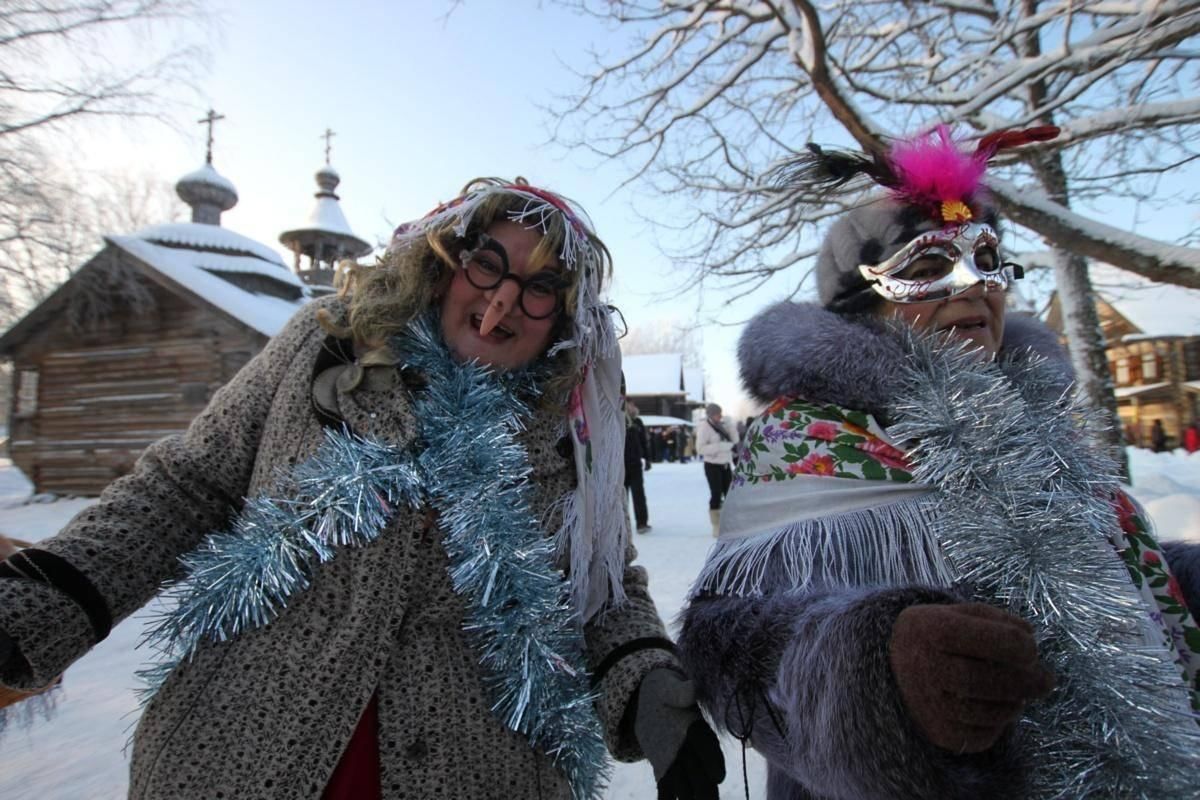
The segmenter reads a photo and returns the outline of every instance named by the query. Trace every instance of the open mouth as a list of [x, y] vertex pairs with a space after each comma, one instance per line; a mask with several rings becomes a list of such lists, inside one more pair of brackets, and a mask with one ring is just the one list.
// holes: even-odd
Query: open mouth
[[[499, 341], [503, 341], [512, 338], [516, 334], [502, 324], [497, 324], [489, 333], [485, 338]], [[470, 324], [475, 331], [479, 333], [483, 317], [477, 313], [470, 316]]]

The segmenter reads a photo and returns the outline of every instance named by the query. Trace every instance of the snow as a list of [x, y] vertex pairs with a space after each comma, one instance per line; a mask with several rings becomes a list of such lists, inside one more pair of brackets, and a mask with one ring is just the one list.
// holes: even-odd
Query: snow
[[655, 395], [684, 394], [684, 371], [682, 362], [683, 358], [680, 353], [661, 353], [624, 356], [622, 360], [622, 370], [625, 376], [627, 396], [632, 397]]
[[288, 268], [276, 251], [248, 237], [217, 225], [185, 222], [186, 223], [168, 223], [149, 226], [133, 235], [140, 239], [171, 245], [182, 245], [200, 250], [206, 249], [223, 251], [233, 254], [249, 255], [278, 266], [286, 272]]
[[[220, 269], [219, 265], [248, 267], [249, 259], [157, 245], [138, 237], [120, 236], [108, 236], [108, 241], [248, 326], [268, 336], [274, 336], [308, 299], [307, 293], [294, 301], [246, 291], [206, 269], [203, 265], [212, 265], [212, 269]], [[287, 285], [302, 286], [296, 277], [284, 268], [280, 270], [270, 266], [269, 276]]]
[[357, 238], [350, 228], [337, 200], [332, 197], [324, 196], [319, 196], [304, 228], [334, 233], [350, 237]]
[[1153, 282], [1109, 265], [1096, 263], [1089, 270], [1092, 281], [1101, 297], [1142, 332], [1123, 337], [1123, 342], [1174, 336], [1200, 336], [1200, 290], [1173, 285]]
[[1119, 387], [1114, 390], [1114, 396], [1118, 399], [1122, 399], [1147, 393], [1169, 386], [1169, 382], [1160, 382], [1151, 384], [1122, 387]]
[[1053, 201], [1045, 192], [1028, 185], [1019, 186], [992, 176], [985, 181], [989, 189], [1010, 205], [1009, 216], [1019, 223], [1022, 216], [1031, 213], [1045, 217], [1048, 227], [1040, 226], [1037, 231], [1044, 234], [1053, 229], [1069, 230], [1080, 235], [1083, 242], [1101, 245], [1116, 255], [1132, 256], [1134, 260], [1149, 260], [1174, 272], [1200, 272], [1200, 248], [1192, 248], [1166, 243], [1075, 213]]
[[683, 367], [683, 383], [686, 395], [686, 399], [693, 402], [702, 403], [706, 401], [704, 375], [703, 369], [694, 367]]
[[202, 183], [212, 185], [230, 192], [236, 197], [237, 193], [235, 186], [230, 180], [219, 174], [211, 164], [207, 163], [196, 170], [185, 175], [177, 183]]
[[638, 415], [645, 427], [680, 426], [693, 426], [692, 422], [677, 417], [657, 415]]
[[[52, 716], [26, 731], [9, 731], [0, 742], [0, 796], [8, 800], [41, 800], [45, 798], [87, 798], [91, 800], [119, 800], [127, 791], [128, 754], [123, 750], [137, 718], [134, 671], [144, 665], [148, 654], [135, 648], [151, 605], [118, 625], [108, 639], [66, 671], [60, 702]], [[635, 537], [640, 563], [648, 569], [652, 594], [664, 619], [673, 622], [681, 610], [691, 581], [699, 571], [712, 542], [707, 511], [707, 489], [700, 461], [686, 464], [655, 464], [645, 476], [652, 531]], [[1185, 539], [1200, 542], [1200, 455], [1129, 449], [1134, 494], [1155, 519], [1161, 540]], [[0, 459], [0, 532], [35, 542], [51, 535], [92, 501], [77, 499], [29, 498], [30, 485], [7, 459]], [[608, 800], [642, 800], [655, 795], [649, 764], [615, 764]], [[721, 794], [727, 797], [744, 797], [741, 745], [723, 736], [727, 775]], [[746, 757], [749, 797], [765, 797], [765, 763], [750, 750]]]

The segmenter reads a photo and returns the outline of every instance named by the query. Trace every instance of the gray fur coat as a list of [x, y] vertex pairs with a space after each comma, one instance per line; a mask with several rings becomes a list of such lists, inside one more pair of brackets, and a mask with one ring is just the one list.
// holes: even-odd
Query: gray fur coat
[[[683, 612], [680, 645], [686, 667], [696, 680], [703, 705], [722, 729], [747, 740], [768, 759], [768, 800], [995, 800], [1024, 798], [1024, 748], [1014, 732], [983, 753], [958, 756], [926, 742], [908, 718], [890, 668], [887, 652], [894, 620], [909, 604], [959, 601], [951, 591], [919, 586], [893, 587], [809, 585], [806, 589], [753, 596], [699, 595]], [[897, 391], [895, 363], [904, 356], [901, 342], [872, 319], [846, 319], [814, 305], [783, 303], [763, 311], [745, 330], [739, 345], [742, 378], [749, 391], [764, 404], [784, 395], [866, 411], [887, 426], [887, 407]], [[1052, 333], [1032, 319], [1009, 316], [1002, 350], [1010, 354], [1026, 347], [1060, 365], [1064, 388], [1071, 380], [1068, 360]], [[1191, 599], [1200, 588], [1200, 547], [1192, 547], [1191, 570], [1180, 570], [1180, 581], [1191, 581]]]

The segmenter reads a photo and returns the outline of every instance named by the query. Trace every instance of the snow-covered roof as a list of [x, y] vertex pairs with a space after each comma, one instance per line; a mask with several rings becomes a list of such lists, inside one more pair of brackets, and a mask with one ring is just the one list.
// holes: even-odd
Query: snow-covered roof
[[305, 224], [303, 229], [317, 230], [357, 238], [351, 229], [338, 201], [334, 197], [324, 196], [319, 196]]
[[[213, 271], [250, 272], [266, 275], [281, 282], [300, 287], [304, 285], [285, 268], [280, 272], [258, 259], [245, 256], [233, 256], [157, 244], [139, 236], [108, 236], [106, 240], [251, 328], [269, 337], [279, 332], [287, 321], [310, 298], [307, 292], [292, 300], [246, 290], [221, 277]], [[214, 228], [227, 234], [233, 233]]]
[[625, 376], [627, 397], [662, 395], [684, 395], [684, 384], [682, 355], [678, 353], [667, 353], [624, 356], [622, 363], [622, 368]]
[[1173, 336], [1200, 336], [1200, 291], [1169, 284], [1154, 283], [1140, 277], [1104, 264], [1094, 264], [1090, 271], [1093, 283], [1102, 298], [1142, 332], [1140, 338], [1159, 338]]
[[644, 426], [649, 427], [684, 426], [693, 427], [693, 423], [677, 417], [657, 415], [638, 415], [642, 421]]
[[1151, 384], [1119, 387], [1114, 390], [1114, 396], [1119, 399], [1135, 396], [1151, 392], [1169, 386], [1169, 382], [1158, 382]]
[[157, 243], [182, 246], [200, 250], [213, 250], [233, 254], [244, 254], [269, 262], [290, 275], [290, 271], [277, 251], [257, 241], [228, 229], [215, 225], [199, 223], [168, 223], [150, 226], [133, 235], [138, 238]]
[[237, 195], [236, 188], [232, 182], [218, 173], [210, 163], [206, 163], [199, 168], [185, 175], [179, 179], [179, 183], [203, 183], [215, 186]]
[[327, 245], [356, 258], [367, 255], [373, 248], [369, 243], [354, 234], [340, 206], [338, 195], [334, 192], [340, 181], [338, 173], [327, 163], [315, 175], [319, 190], [315, 195], [316, 202], [302, 227], [286, 231], [280, 235], [280, 241], [295, 252], [302, 252], [317, 258], [327, 257], [318, 255]]
[[683, 372], [684, 386], [687, 400], [692, 402], [701, 403], [705, 402], [705, 397], [704, 374], [702, 368], [692, 367], [684, 367]]

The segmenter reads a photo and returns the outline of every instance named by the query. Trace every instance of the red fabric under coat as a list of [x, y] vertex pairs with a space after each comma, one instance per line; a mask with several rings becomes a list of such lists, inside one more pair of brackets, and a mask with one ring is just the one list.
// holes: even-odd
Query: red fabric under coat
[[376, 696], [372, 696], [359, 721], [357, 726], [330, 779], [322, 796], [322, 800], [382, 800], [379, 750], [378, 741], [378, 705]]

